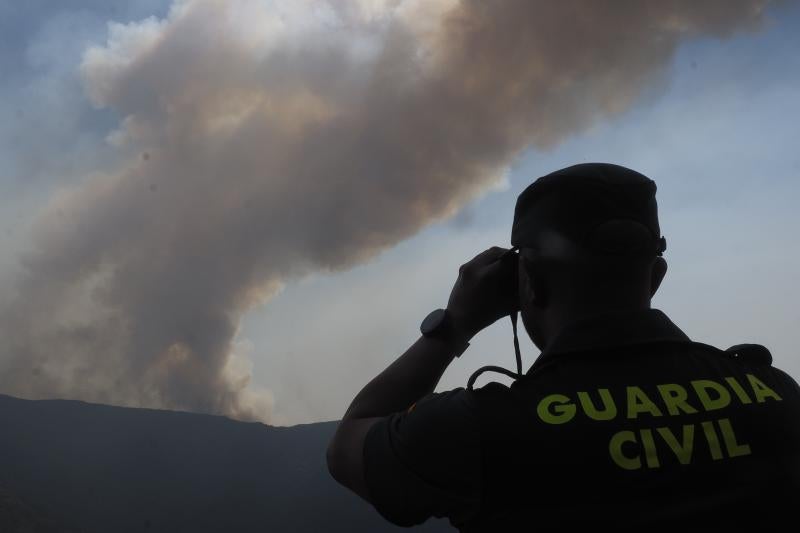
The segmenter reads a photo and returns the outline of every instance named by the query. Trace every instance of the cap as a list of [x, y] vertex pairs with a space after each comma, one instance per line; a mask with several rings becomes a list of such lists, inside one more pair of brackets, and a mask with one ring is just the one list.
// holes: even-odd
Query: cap
[[657, 183], [641, 174], [623, 166], [607, 163], [583, 163], [561, 169], [539, 178], [525, 189], [519, 196], [516, 203], [512, 228], [511, 245], [517, 247], [534, 246], [541, 230], [547, 228], [556, 229], [576, 244], [593, 249], [592, 235], [598, 227], [610, 221], [629, 220], [639, 222], [647, 228], [653, 236], [651, 252], [661, 256], [666, 249], [666, 239], [660, 235], [656, 197]]

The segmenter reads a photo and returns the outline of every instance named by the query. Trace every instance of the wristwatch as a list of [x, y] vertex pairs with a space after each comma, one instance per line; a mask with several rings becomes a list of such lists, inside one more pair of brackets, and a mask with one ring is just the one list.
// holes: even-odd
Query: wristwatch
[[457, 350], [456, 357], [460, 357], [469, 345], [468, 339], [465, 338], [463, 334], [455, 329], [450, 313], [445, 309], [438, 308], [429, 313], [422, 322], [419, 329], [424, 337], [431, 338], [454, 341], [458, 346], [455, 346]]

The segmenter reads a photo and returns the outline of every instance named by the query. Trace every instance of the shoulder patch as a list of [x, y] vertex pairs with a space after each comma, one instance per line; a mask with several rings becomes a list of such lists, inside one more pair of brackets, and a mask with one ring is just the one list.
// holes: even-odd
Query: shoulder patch
[[740, 344], [729, 347], [724, 351], [733, 359], [737, 359], [752, 364], [767, 365], [771, 365], [773, 360], [771, 353], [765, 346], [757, 344]]

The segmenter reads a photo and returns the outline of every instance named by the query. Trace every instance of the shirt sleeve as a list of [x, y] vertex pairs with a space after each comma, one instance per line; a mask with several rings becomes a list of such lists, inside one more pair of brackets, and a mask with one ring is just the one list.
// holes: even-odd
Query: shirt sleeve
[[366, 434], [363, 452], [365, 477], [371, 500], [377, 511], [387, 520], [397, 525], [406, 527], [420, 524], [432, 516], [439, 518], [448, 517], [454, 526], [467, 521], [477, 513], [480, 501], [481, 455], [477, 418], [468, 392], [461, 388], [425, 396], [407, 411], [392, 414], [375, 423]]

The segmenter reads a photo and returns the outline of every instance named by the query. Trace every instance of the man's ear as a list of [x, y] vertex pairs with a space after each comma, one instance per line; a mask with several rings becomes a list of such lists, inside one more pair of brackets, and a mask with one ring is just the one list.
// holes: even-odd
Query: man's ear
[[650, 298], [652, 299], [660, 286], [660, 285], [664, 278], [667, 271], [667, 261], [662, 257], [657, 257], [653, 265], [651, 272], [651, 277]]
[[546, 300], [546, 295], [545, 288], [540, 275], [538, 266], [532, 262], [520, 257], [519, 261], [520, 283], [522, 290], [522, 296], [525, 304], [530, 305], [543, 306]]

